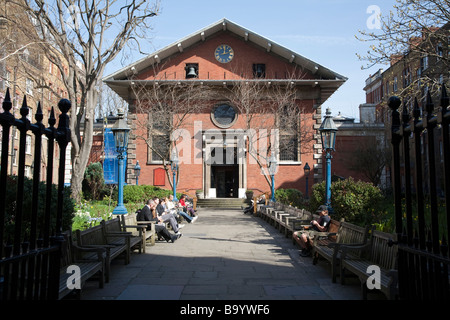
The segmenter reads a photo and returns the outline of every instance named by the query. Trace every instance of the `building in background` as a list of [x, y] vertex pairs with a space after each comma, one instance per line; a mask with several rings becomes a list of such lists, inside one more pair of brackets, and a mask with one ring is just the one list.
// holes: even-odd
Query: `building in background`
[[[305, 192], [304, 166], [307, 162], [314, 170], [314, 182], [322, 181], [322, 158], [320, 135], [318, 131], [322, 120], [321, 106], [347, 79], [325, 67], [273, 42], [262, 36], [228, 20], [223, 19], [160, 50], [116, 72], [105, 79], [106, 84], [130, 104], [129, 118], [133, 119], [133, 132], [128, 151], [128, 183], [134, 183], [133, 168], [137, 159], [142, 167], [138, 184], [151, 184], [170, 189], [171, 172], [167, 165], [170, 160], [168, 147], [158, 150], [169, 133], [162, 130], [164, 121], [174, 124], [183, 114], [183, 110], [174, 111], [170, 105], [175, 99], [166, 97], [167, 109], [167, 120], [157, 120], [156, 103], [144, 113], [140, 107], [151, 99], [138, 96], [143, 92], [153, 92], [160, 95], [171, 84], [177, 83], [181, 87], [176, 97], [202, 86], [210, 92], [209, 98], [198, 98], [201, 108], [194, 110], [179, 129], [186, 134], [178, 143], [187, 142], [178, 155], [181, 159], [177, 191], [193, 194], [197, 190], [202, 190], [207, 198], [224, 197], [244, 197], [247, 189], [257, 193], [270, 192], [267, 176], [260, 172], [265, 169], [271, 153], [253, 155], [250, 130], [258, 143], [258, 151], [265, 142], [276, 152], [278, 165], [275, 180], [275, 188], [295, 188]], [[289, 116], [290, 108], [284, 108], [283, 102], [273, 109], [273, 100], [280, 101], [286, 92], [292, 92], [298, 114]], [[249, 112], [245, 112], [244, 100], [248, 100]], [[270, 137], [274, 141], [262, 135], [274, 132]]]

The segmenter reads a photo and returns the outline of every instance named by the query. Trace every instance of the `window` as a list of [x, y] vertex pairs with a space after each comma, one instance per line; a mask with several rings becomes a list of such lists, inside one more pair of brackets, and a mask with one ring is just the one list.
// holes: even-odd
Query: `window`
[[23, 61], [28, 62], [29, 62], [29, 58], [30, 54], [28, 48], [27, 50], [26, 48], [20, 56]]
[[17, 149], [14, 149], [12, 153], [12, 163], [15, 167], [17, 164]]
[[297, 108], [293, 106], [289, 107], [287, 106], [280, 109], [278, 116], [279, 139], [278, 143], [279, 153], [279, 158], [280, 162], [295, 162], [300, 161], [299, 156], [299, 113]]
[[439, 61], [443, 56], [443, 48], [442, 43], [439, 43], [436, 48], [436, 53], [438, 57], [437, 60]]
[[148, 152], [148, 161], [151, 162], [161, 163], [165, 159], [169, 159], [169, 152], [171, 143], [170, 138], [171, 122], [170, 118], [170, 114], [165, 113], [161, 112], [149, 112], [149, 133], [148, 131], [150, 141]]
[[297, 135], [287, 134], [289, 135], [280, 135], [279, 148], [280, 152], [279, 153], [279, 160], [282, 161], [298, 161], [298, 140]]
[[266, 65], [264, 64], [253, 64], [253, 77], [256, 78], [265, 78], [266, 74]]
[[27, 78], [26, 81], [26, 93], [30, 95], [34, 95], [33, 94], [34, 83], [32, 79]]
[[397, 92], [398, 88], [397, 77], [394, 77], [393, 84], [393, 92]]
[[29, 178], [33, 178], [32, 177], [31, 167], [26, 165], [24, 169], [24, 173], [25, 177]]
[[5, 85], [6, 87], [10, 87], [11, 86], [10, 84], [11, 76], [11, 72], [7, 71], [6, 70], [5, 77]]
[[168, 153], [170, 145], [170, 140], [168, 135], [163, 135], [156, 134], [152, 135], [152, 143], [151, 158], [151, 162], [157, 162], [162, 161], [164, 156], [168, 155]]
[[421, 85], [421, 70], [419, 67], [416, 71], [417, 83], [417, 89], [420, 89]]
[[32, 144], [32, 139], [31, 135], [26, 135], [26, 143], [25, 150], [26, 154], [31, 154]]
[[423, 71], [427, 69], [428, 67], [428, 55], [426, 55], [422, 57], [421, 60], [421, 70]]
[[404, 88], [408, 87], [411, 83], [411, 77], [410, 68], [408, 67], [403, 70], [403, 86]]
[[237, 118], [237, 113], [235, 109], [230, 105], [226, 103], [221, 103], [214, 107], [211, 113], [211, 118], [213, 123], [217, 126], [221, 128], [228, 128], [230, 127], [236, 122]]

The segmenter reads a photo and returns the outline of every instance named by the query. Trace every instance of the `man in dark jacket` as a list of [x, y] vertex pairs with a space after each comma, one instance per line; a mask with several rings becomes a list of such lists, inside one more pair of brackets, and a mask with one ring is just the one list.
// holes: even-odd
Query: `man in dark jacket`
[[163, 220], [157, 215], [156, 210], [156, 203], [151, 198], [144, 207], [138, 213], [136, 217], [137, 221], [154, 221], [156, 222], [155, 226], [155, 230], [158, 236], [164, 238], [167, 242], [171, 241], [172, 243], [176, 241], [181, 235], [172, 235], [163, 224], [159, 224]]

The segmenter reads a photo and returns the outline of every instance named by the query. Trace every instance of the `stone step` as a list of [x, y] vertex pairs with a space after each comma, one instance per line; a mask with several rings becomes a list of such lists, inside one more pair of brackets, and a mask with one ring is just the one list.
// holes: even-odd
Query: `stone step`
[[246, 199], [234, 198], [213, 198], [209, 199], [198, 199], [197, 202], [197, 207], [202, 208], [241, 208], [241, 206], [247, 206], [249, 202], [248, 203]]

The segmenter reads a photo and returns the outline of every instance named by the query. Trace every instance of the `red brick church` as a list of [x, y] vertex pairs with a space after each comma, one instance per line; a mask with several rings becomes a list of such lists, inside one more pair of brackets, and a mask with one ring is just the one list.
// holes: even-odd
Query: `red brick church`
[[225, 197], [244, 198], [246, 190], [253, 190], [257, 194], [270, 191], [269, 161], [275, 157], [277, 165], [274, 174], [275, 188], [295, 188], [305, 193], [304, 167], [307, 162], [310, 167], [309, 186], [323, 178], [322, 154], [319, 128], [322, 121], [322, 104], [346, 81], [345, 77], [266, 38], [226, 19], [222, 19], [110, 75], [104, 82], [130, 104], [128, 118], [133, 130], [129, 142], [127, 170], [127, 183], [135, 184], [134, 169], [137, 160], [142, 168], [138, 184], [156, 185], [167, 189], [171, 188], [172, 172], [170, 168], [170, 159], [175, 153], [179, 160], [179, 171], [177, 191], [193, 195], [196, 190], [202, 190], [206, 198]]

